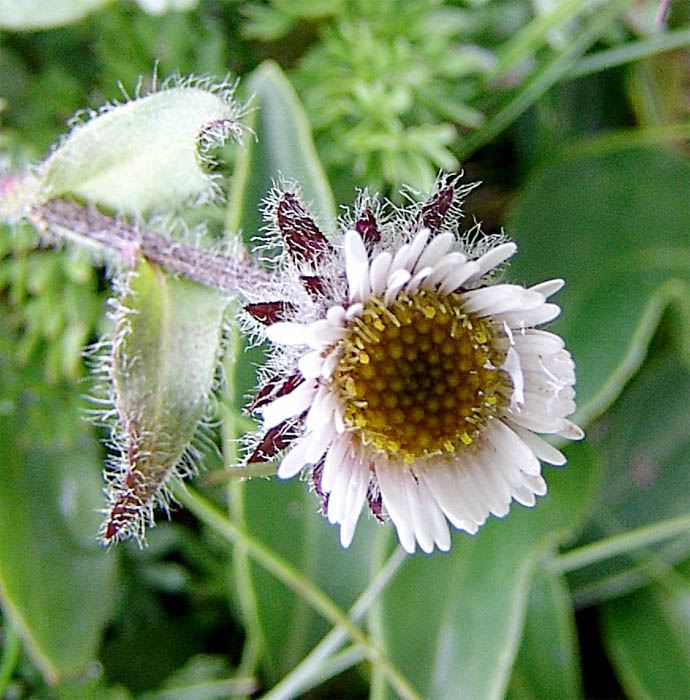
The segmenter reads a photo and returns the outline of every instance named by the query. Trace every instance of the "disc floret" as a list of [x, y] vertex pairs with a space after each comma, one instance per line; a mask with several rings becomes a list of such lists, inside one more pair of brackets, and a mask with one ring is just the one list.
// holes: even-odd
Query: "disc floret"
[[500, 387], [508, 382], [507, 376], [497, 369], [503, 362], [503, 354], [495, 349], [492, 343], [495, 332], [485, 320], [463, 310], [461, 295], [419, 290], [410, 294], [401, 294], [389, 305], [380, 297], [369, 298], [361, 316], [354, 321], [347, 336], [340, 343], [341, 358], [333, 378], [344, 407], [344, 421], [348, 429], [358, 434], [360, 441], [385, 455], [401, 458], [409, 464], [420, 458], [440, 454], [452, 454], [471, 444], [480, 430], [501, 405]]

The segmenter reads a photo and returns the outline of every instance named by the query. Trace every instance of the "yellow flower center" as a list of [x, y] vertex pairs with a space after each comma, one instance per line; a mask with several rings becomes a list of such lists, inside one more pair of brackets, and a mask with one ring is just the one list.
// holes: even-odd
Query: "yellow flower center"
[[345, 422], [348, 428], [359, 433], [363, 443], [389, 456], [399, 456], [409, 463], [422, 456], [455, 452], [472, 443], [490, 416], [494, 415], [505, 402], [498, 390], [508, 381], [507, 375], [497, 369], [502, 363], [505, 356], [494, 348], [492, 327], [486, 321], [462, 310], [461, 294], [443, 294], [422, 290], [411, 294], [400, 294], [393, 303], [386, 306], [380, 298], [374, 297], [367, 302], [362, 315], [353, 322], [349, 333], [340, 343], [340, 360], [333, 379], [345, 408]]

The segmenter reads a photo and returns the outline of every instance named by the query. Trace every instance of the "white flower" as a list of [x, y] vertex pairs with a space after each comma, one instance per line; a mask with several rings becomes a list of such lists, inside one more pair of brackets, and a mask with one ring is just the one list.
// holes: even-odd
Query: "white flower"
[[279, 301], [250, 304], [246, 309], [275, 347], [275, 358], [250, 409], [262, 412], [264, 433], [252, 447], [248, 462], [266, 461], [285, 449], [276, 474], [286, 480], [307, 469], [329, 522], [340, 525], [340, 543], [349, 547], [364, 503], [380, 519], [390, 516], [404, 550], [448, 550], [451, 543], [448, 523], [473, 535], [491, 514], [505, 517], [513, 500], [530, 507], [546, 492], [540, 461], [563, 466], [566, 457], [536, 433], [579, 439], [584, 433], [566, 417], [574, 412], [574, 364], [559, 335], [535, 328], [556, 318], [561, 308], [546, 300], [563, 286], [563, 280], [551, 280], [529, 288], [495, 281], [495, 271], [516, 252], [517, 246], [500, 236], [484, 236], [476, 226], [464, 240], [455, 236], [462, 198], [472, 186], [460, 186], [458, 176], [441, 177], [431, 198], [390, 215], [366, 193], [360, 197], [353, 216], [343, 222], [342, 242], [331, 246], [293, 191], [274, 191], [267, 210], [287, 250], [279, 265], [283, 287], [275, 292]]

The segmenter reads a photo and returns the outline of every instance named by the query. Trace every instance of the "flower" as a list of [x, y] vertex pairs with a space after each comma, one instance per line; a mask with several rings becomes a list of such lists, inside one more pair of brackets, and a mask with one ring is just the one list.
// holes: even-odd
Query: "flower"
[[574, 364], [559, 335], [535, 328], [557, 317], [561, 308], [546, 300], [565, 284], [558, 278], [529, 288], [496, 280], [499, 269], [518, 249], [502, 235], [487, 236], [476, 226], [461, 238], [456, 233], [463, 198], [475, 185], [461, 185], [459, 175], [441, 176], [430, 198], [396, 210], [363, 192], [352, 214], [341, 220], [342, 240], [332, 244], [321, 232], [294, 187], [276, 188], [268, 200], [266, 215], [286, 250], [278, 262], [280, 286], [272, 300], [249, 304], [246, 309], [256, 329], [273, 344], [274, 353], [249, 410], [262, 413], [263, 431], [249, 446], [247, 463], [267, 461], [281, 454], [277, 474], [285, 480], [305, 471], [322, 503], [322, 511], [331, 523], [340, 525], [340, 542], [348, 548], [365, 501], [378, 520], [390, 517], [406, 552], [450, 549], [449, 524], [474, 535], [490, 514], [505, 517], [513, 500], [530, 507], [547, 491], [540, 462], [563, 466], [566, 457], [537, 433], [580, 439], [584, 433], [566, 417], [574, 412]]

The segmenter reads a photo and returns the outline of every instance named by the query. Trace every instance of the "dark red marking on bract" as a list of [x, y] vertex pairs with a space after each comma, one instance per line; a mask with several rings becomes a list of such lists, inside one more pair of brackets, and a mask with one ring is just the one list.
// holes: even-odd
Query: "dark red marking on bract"
[[145, 475], [138, 471], [139, 467], [138, 461], [139, 457], [135, 441], [131, 440], [128, 446], [128, 458], [130, 466], [119, 488], [119, 495], [111, 505], [107, 515], [104, 539], [108, 541], [118, 537], [122, 530], [126, 530], [131, 523], [137, 520], [145, 507], [144, 499], [151, 485], [147, 481]]
[[277, 225], [285, 243], [286, 247], [296, 264], [305, 263], [314, 265], [321, 261], [332, 249], [324, 236], [307, 210], [301, 203], [295, 194], [288, 192], [282, 194], [276, 210]]
[[329, 499], [329, 495], [323, 491], [321, 485], [323, 470], [325, 462], [325, 454], [312, 469], [311, 478], [313, 488], [320, 502], [320, 506], [319, 513], [326, 517]]
[[141, 512], [144, 505], [141, 500], [132, 489], [126, 489], [117, 499], [111, 507], [108, 513], [104, 538], [108, 541], [112, 540], [118, 536], [122, 529], [126, 528], [131, 522], [135, 521]]
[[360, 214], [354, 225], [355, 230], [359, 233], [365, 246], [367, 253], [371, 254], [375, 243], [379, 242], [381, 238], [381, 234], [374, 214], [371, 209], [365, 208]]
[[262, 388], [258, 392], [250, 403], [246, 410], [250, 413], [254, 413], [259, 408], [277, 398], [291, 392], [293, 390], [305, 380], [300, 373], [295, 373], [286, 379], [284, 374], [276, 375], [270, 378]]
[[312, 299], [316, 300], [320, 297], [326, 296], [323, 280], [320, 276], [306, 276], [300, 276], [300, 280], [305, 288], [305, 289]]
[[248, 463], [260, 463], [269, 461], [279, 452], [287, 447], [298, 437], [299, 433], [294, 425], [289, 427], [286, 420], [278, 425], [268, 430], [248, 460]]
[[370, 481], [366, 496], [369, 508], [372, 514], [381, 522], [385, 522], [383, 515], [382, 497], [378, 486], [372, 481]]
[[453, 203], [456, 192], [455, 187], [462, 176], [461, 172], [447, 176], [444, 186], [422, 206], [420, 214], [421, 221], [423, 226], [429, 228], [434, 235], [439, 232], [445, 218]]
[[255, 319], [261, 323], [267, 325], [286, 320], [290, 313], [294, 311], [294, 307], [291, 303], [282, 301], [277, 301], [273, 302], [268, 302], [249, 304], [244, 307], [247, 312]]

